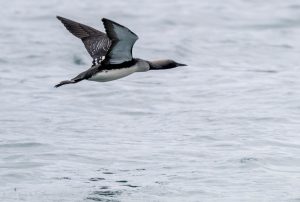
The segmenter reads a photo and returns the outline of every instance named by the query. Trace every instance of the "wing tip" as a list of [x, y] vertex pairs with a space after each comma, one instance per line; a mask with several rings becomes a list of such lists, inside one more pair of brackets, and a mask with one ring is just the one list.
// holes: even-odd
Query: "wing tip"
[[61, 21], [61, 20], [65, 19], [64, 18], [60, 16], [56, 16], [57, 19]]
[[102, 18], [102, 21], [105, 29], [107, 29], [108, 28], [110, 24], [114, 23], [114, 22], [106, 18]]
[[102, 18], [102, 22], [108, 22], [117, 23], [107, 18]]
[[[102, 20], [104, 27], [107, 33], [111, 28], [112, 30], [112, 24], [114, 24], [118, 26], [122, 27], [128, 30], [134, 35], [135, 35], [138, 40], [139, 38], [137, 34], [136, 34], [127, 27], [116, 22], [112, 20], [106, 18], [102, 18]], [[112, 38], [111, 40], [113, 40]]]

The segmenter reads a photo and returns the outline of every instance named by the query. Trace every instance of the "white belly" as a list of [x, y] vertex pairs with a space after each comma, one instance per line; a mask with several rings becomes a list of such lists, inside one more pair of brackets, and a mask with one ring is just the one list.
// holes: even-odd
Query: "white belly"
[[136, 72], [137, 68], [134, 66], [132, 66], [132, 67], [120, 69], [106, 70], [102, 70], [104, 71], [99, 72], [90, 78], [88, 80], [100, 82], [105, 82], [115, 80], [129, 75], [135, 72]]

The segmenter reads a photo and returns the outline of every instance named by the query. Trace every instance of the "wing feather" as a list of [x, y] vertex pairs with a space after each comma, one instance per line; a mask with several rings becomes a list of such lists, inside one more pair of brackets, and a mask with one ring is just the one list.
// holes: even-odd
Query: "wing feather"
[[110, 39], [106, 36], [106, 34], [98, 30], [83, 24], [58, 16], [57, 17], [72, 34], [78, 38], [81, 39], [85, 46], [85, 47], [92, 58], [97, 61], [97, 60], [101, 60], [102, 57], [105, 56], [111, 44], [111, 43]]
[[135, 43], [138, 39], [137, 35], [127, 28], [115, 22], [105, 18], [102, 19], [107, 35], [112, 43], [107, 53], [105, 59], [104, 63], [105, 62], [109, 64], [120, 64], [124, 62], [131, 61], [132, 59], [132, 49]]

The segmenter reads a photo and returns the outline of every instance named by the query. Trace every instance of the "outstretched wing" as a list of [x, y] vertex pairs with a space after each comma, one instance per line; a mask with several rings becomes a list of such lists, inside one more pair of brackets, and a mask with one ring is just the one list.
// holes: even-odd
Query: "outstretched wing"
[[110, 39], [106, 36], [106, 34], [100, 31], [88, 26], [68, 19], [58, 16], [57, 17], [72, 34], [82, 40], [87, 50], [90, 55], [94, 60], [94, 61], [98, 61], [102, 59], [103, 56], [105, 56], [110, 47], [111, 43]]
[[106, 55], [105, 60], [104, 62], [110, 64], [120, 64], [127, 61], [131, 61], [132, 59], [132, 49], [134, 44], [138, 38], [138, 36], [130, 30], [127, 28], [117, 23], [112, 21], [105, 18], [102, 19], [107, 35], [112, 42], [112, 43]]

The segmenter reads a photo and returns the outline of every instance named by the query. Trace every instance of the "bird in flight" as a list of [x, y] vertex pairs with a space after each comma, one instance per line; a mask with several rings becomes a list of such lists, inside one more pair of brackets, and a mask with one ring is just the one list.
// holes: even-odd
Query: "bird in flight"
[[104, 82], [115, 80], [129, 75], [135, 72], [145, 72], [151, 70], [158, 70], [174, 68], [180, 66], [187, 66], [184, 64], [178, 63], [170, 59], [162, 60], [149, 61], [137, 58], [133, 58], [132, 53], [132, 48], [139, 37], [129, 29], [111, 20], [104, 18], [102, 20], [106, 33], [106, 34], [100, 31], [86, 25], [62, 17], [56, 16], [73, 35], [81, 39], [91, 57], [93, 58], [92, 65], [89, 69], [81, 73], [72, 79], [62, 81], [55, 86], [56, 88], [66, 84], [73, 84], [85, 80]]

